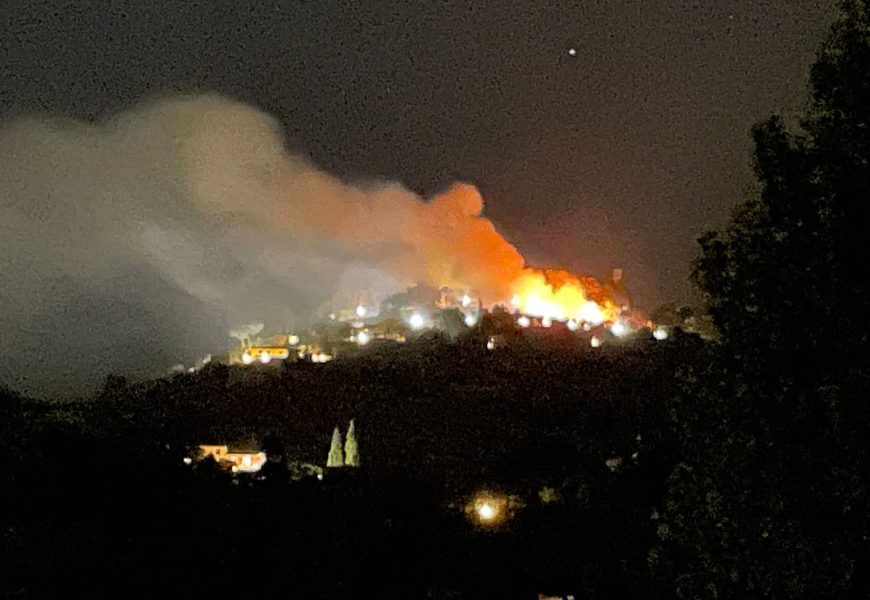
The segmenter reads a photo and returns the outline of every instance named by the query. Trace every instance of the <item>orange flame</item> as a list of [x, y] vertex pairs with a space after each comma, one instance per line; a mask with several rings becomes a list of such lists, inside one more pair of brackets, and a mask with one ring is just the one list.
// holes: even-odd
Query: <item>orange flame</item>
[[573, 320], [579, 322], [588, 322], [595, 325], [605, 322], [615, 321], [619, 313], [619, 309], [607, 296], [600, 284], [592, 277], [575, 275], [563, 270], [551, 269], [542, 270], [525, 268], [522, 273], [514, 282], [512, 286], [514, 293], [511, 303], [518, 311], [524, 314], [561, 321]]
[[537, 269], [528, 267], [518, 249], [500, 234], [492, 222], [483, 215], [483, 199], [478, 189], [471, 185], [458, 183], [426, 204], [419, 204], [415, 228], [406, 230], [408, 242], [420, 250], [425, 261], [428, 278], [434, 285], [472, 292], [486, 304], [511, 304], [515, 310], [528, 315], [562, 321], [587, 322], [597, 324], [616, 320], [620, 310], [594, 277], [580, 276], [558, 269]]

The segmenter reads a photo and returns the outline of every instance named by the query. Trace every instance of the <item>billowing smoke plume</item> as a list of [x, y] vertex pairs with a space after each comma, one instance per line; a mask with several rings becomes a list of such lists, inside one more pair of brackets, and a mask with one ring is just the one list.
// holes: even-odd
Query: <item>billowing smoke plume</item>
[[155, 100], [99, 126], [32, 117], [0, 128], [0, 331], [0, 381], [30, 391], [51, 393], [96, 384], [109, 372], [143, 376], [228, 345], [227, 330], [242, 323], [264, 320], [270, 330], [302, 325], [342, 293], [350, 298], [361, 292], [380, 299], [418, 281], [473, 290], [487, 303], [511, 298], [513, 284], [523, 271], [523, 257], [481, 216], [482, 198], [473, 185], [457, 184], [428, 202], [394, 182], [361, 187], [348, 185], [286, 151], [279, 126], [272, 118], [247, 106], [212, 95]]

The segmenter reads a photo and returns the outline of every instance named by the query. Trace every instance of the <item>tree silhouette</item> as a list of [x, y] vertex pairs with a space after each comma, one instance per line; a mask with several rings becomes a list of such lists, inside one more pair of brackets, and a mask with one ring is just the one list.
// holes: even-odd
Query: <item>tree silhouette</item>
[[841, 13], [812, 70], [810, 108], [799, 124], [791, 127], [775, 116], [753, 128], [758, 193], [736, 210], [727, 228], [703, 235], [693, 277], [706, 299], [722, 340], [720, 361], [705, 371], [684, 371], [684, 392], [674, 400], [673, 420], [685, 460], [672, 472], [658, 530], [664, 552], [653, 562], [671, 576], [679, 594], [685, 597], [760, 596], [783, 597], [838, 597], [855, 585], [855, 576], [867, 567], [868, 450], [865, 437], [870, 421], [868, 414], [868, 292], [863, 261], [870, 247], [862, 217], [870, 182], [870, 14], [865, 0], [843, 1]]

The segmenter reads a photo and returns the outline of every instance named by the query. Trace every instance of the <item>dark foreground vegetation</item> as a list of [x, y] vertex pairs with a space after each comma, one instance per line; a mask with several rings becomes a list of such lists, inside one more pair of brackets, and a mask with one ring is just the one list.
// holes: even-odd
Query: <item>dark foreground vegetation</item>
[[[807, 114], [796, 124], [774, 118], [753, 128], [759, 187], [723, 230], [703, 236], [694, 274], [721, 337], [714, 345], [683, 335], [660, 344], [644, 338], [598, 350], [522, 337], [491, 354], [474, 335], [452, 342], [436, 336], [325, 365], [292, 365], [279, 372], [240, 372], [216, 366], [192, 375], [135, 386], [112, 378], [97, 398], [66, 405], [29, 401], [5, 393], [0, 404], [3, 503], [0, 589], [6, 597], [119, 597], [138, 595], [425, 598], [532, 597], [541, 592], [588, 598], [867, 598], [870, 594], [870, 392], [870, 292], [865, 261], [870, 252], [865, 216], [870, 180], [870, 16], [864, 1], [847, 2], [813, 69]], [[223, 440], [256, 442], [276, 460], [263, 468], [265, 479], [231, 477], [207, 461], [190, 466], [182, 463], [188, 445]], [[332, 428], [355, 418], [363, 467], [291, 482], [287, 465], [299, 461], [324, 464]], [[502, 526], [488, 529], [472, 525], [461, 508], [480, 487], [517, 496], [517, 511]]]
[[[657, 523], [649, 518], [664, 494], [665, 482], [679, 455], [667, 406], [678, 390], [671, 365], [697, 363], [705, 351], [699, 339], [679, 339], [664, 345], [651, 339], [599, 352], [547, 342], [522, 342], [491, 354], [474, 338], [454, 342], [433, 337], [324, 365], [302, 364], [262, 371], [215, 366], [188, 376], [131, 387], [116, 379], [93, 401], [60, 407], [5, 399], [4, 454], [12, 457], [7, 488], [12, 506], [4, 559], [15, 566], [4, 584], [32, 596], [61, 594], [80, 585], [82, 591], [166, 590], [170, 578], [191, 593], [258, 590], [318, 597], [471, 597], [503, 592], [506, 597], [533, 597], [538, 591], [561, 590], [601, 596], [646, 594], [649, 588], [648, 553], [655, 544]], [[247, 439], [280, 458], [260, 472], [266, 478], [227, 475], [210, 462], [183, 464], [190, 444]], [[355, 417], [363, 468], [292, 481], [285, 462], [301, 461], [324, 465], [333, 427]], [[515, 495], [525, 504], [504, 527], [483, 530], [469, 522], [463, 509], [470, 495], [482, 488]], [[614, 473], [604, 463], [616, 456], [623, 461]], [[553, 488], [546, 502], [540, 498], [543, 488]]]

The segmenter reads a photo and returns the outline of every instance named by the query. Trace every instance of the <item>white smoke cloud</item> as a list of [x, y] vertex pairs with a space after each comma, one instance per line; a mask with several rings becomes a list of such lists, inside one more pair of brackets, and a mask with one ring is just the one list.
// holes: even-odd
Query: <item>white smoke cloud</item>
[[471, 185], [458, 185], [429, 203], [395, 182], [362, 187], [346, 184], [286, 151], [277, 121], [252, 108], [215, 95], [154, 100], [98, 126], [33, 116], [0, 127], [0, 326], [4, 342], [0, 347], [0, 381], [30, 392], [51, 394], [97, 385], [107, 373], [146, 375], [228, 346], [227, 330], [244, 322], [263, 321], [269, 330], [301, 325], [333, 298], [362, 292], [378, 298], [416, 282], [473, 287], [490, 300], [500, 300], [523, 265], [522, 258], [481, 215], [483, 199]]

